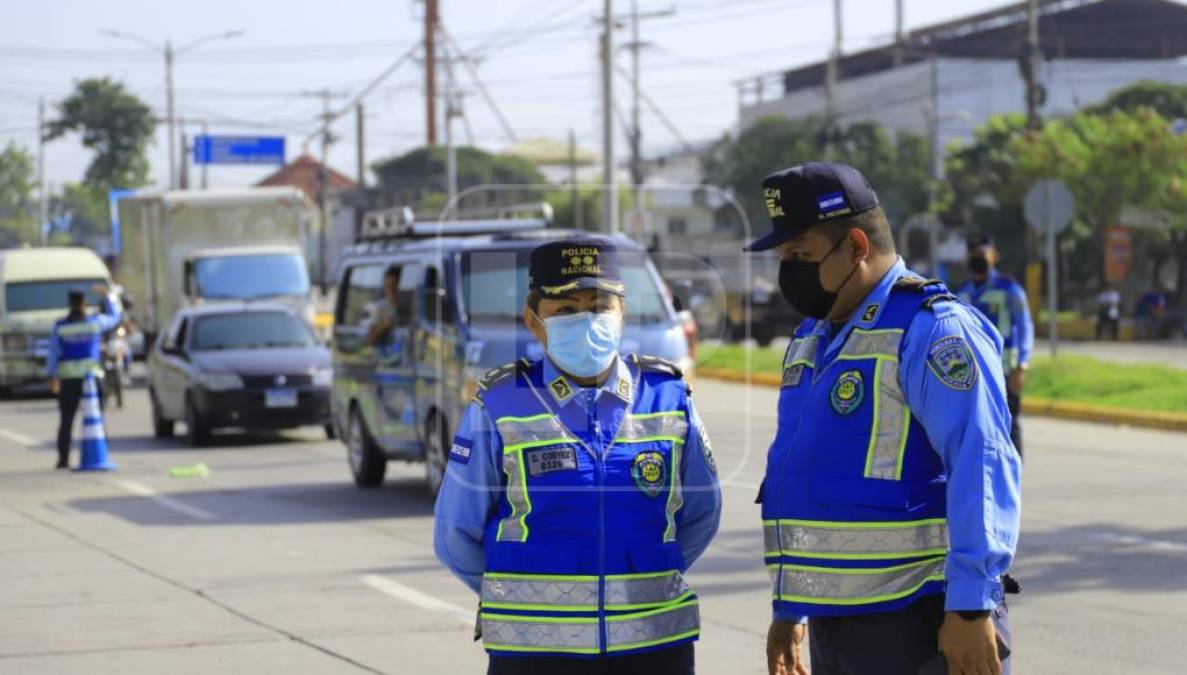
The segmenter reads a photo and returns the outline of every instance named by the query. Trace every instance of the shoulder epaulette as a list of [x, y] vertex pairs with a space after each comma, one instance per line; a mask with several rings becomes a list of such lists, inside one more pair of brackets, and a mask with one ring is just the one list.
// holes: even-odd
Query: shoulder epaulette
[[493, 368], [486, 372], [477, 383], [477, 390], [475, 394], [475, 400], [481, 403], [481, 398], [484, 392], [493, 386], [511, 377], [514, 377], [531, 365], [525, 358], [520, 360]]
[[949, 292], [940, 292], [926, 298], [923, 303], [923, 306], [929, 309], [934, 309], [935, 304], [942, 302], [948, 302], [952, 301], [959, 302], [961, 301], [959, 297]]
[[928, 279], [918, 276], [908, 275], [900, 278], [894, 285], [895, 288], [899, 288], [912, 290], [921, 291], [927, 286], [940, 284], [944, 283], [940, 280], [936, 279]]
[[646, 355], [631, 354], [627, 358], [628, 362], [635, 364], [642, 370], [653, 372], [660, 372], [668, 374], [678, 379], [683, 379], [683, 373], [681, 368], [674, 363], [661, 357]]

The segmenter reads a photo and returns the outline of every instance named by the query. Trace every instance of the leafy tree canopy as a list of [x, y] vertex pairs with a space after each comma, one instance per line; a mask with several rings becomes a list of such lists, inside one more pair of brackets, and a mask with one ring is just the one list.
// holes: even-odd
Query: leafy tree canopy
[[149, 166], [146, 156], [146, 149], [154, 131], [155, 123], [151, 109], [121, 84], [107, 77], [77, 81], [73, 93], [58, 104], [58, 118], [48, 124], [47, 139], [57, 138], [68, 132], [75, 131], [81, 133], [82, 144], [96, 153], [85, 174], [85, 182], [98, 189], [141, 187], [146, 184]]
[[[440, 146], [418, 148], [400, 156], [376, 162], [373, 166], [383, 190], [395, 194], [402, 203], [425, 207], [444, 206], [444, 199], [440, 196], [447, 192], [446, 149]], [[519, 157], [489, 153], [474, 147], [464, 146], [456, 148], [458, 192], [463, 195], [467, 189], [484, 186], [507, 185], [532, 186], [545, 184], [545, 179], [531, 163]], [[462, 207], [504, 204], [539, 198], [539, 189], [519, 187], [510, 189], [478, 190], [461, 198]]]

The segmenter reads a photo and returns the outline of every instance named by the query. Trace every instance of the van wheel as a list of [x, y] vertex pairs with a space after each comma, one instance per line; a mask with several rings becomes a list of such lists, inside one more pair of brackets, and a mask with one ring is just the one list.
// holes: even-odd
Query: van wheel
[[346, 442], [348, 453], [348, 461], [356, 486], [363, 488], [373, 488], [382, 485], [386, 471], [387, 462], [369, 436], [357, 407], [350, 410]]
[[149, 393], [150, 399], [151, 414], [154, 436], [157, 438], [168, 438], [173, 436], [175, 423], [163, 417], [154, 391], [150, 389]]
[[425, 464], [426, 486], [430, 497], [435, 498], [439, 492], [444, 479], [448, 459], [447, 454], [451, 437], [447, 422], [440, 414], [433, 414], [426, 423], [425, 438]]

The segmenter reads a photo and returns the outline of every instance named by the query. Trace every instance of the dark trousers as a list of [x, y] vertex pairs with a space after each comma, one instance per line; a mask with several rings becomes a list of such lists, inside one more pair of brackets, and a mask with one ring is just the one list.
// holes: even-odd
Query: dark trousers
[[1022, 428], [1020, 419], [1021, 413], [1021, 402], [1022, 398], [1020, 393], [1007, 392], [1007, 402], [1012, 421], [1010, 433], [1011, 439], [1021, 458], [1023, 450]]
[[[902, 609], [893, 612], [835, 617], [815, 617], [809, 619], [809, 638], [812, 675], [915, 675], [938, 654], [938, 633], [945, 616], [943, 595], [932, 595], [921, 599]], [[1007, 647], [1012, 644], [1008, 623], [1008, 610], [1003, 602], [993, 613], [993, 620], [1000, 639]], [[1012, 659], [1007, 658], [1002, 661], [1002, 675], [1010, 675]]]
[[694, 675], [694, 643], [686, 643], [671, 648], [635, 654], [591, 659], [554, 657], [501, 657], [491, 656], [487, 675]]
[[1096, 340], [1102, 340], [1106, 332], [1110, 334], [1111, 339], [1116, 342], [1119, 338], [1119, 319], [1110, 317], [1105, 313], [1099, 313], [1096, 328]]
[[[74, 421], [82, 396], [84, 378], [60, 379], [60, 392], [58, 398], [60, 420], [57, 441], [59, 466], [68, 465]], [[105, 404], [105, 394], [101, 381], [95, 379], [98, 389], [101, 409]]]

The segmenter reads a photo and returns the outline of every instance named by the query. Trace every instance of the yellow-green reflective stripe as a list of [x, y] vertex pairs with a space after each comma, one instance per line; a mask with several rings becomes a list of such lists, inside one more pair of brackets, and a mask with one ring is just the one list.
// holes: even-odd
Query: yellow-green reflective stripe
[[505, 449], [517, 449], [555, 443], [564, 443], [575, 442], [574, 438], [562, 424], [551, 413], [526, 417], [502, 417], [496, 420], [496, 426]]
[[599, 653], [600, 621], [595, 617], [529, 617], [497, 614], [482, 612], [480, 618], [484, 646], [491, 650], [581, 653]]
[[668, 411], [664, 412], [636, 415], [628, 414], [621, 420], [615, 439], [615, 443], [634, 443], [646, 441], [661, 440], [676, 442], [682, 442], [687, 435], [688, 425], [683, 411]]
[[94, 334], [101, 333], [100, 328], [97, 323], [86, 321], [88, 322], [73, 322], [60, 325], [56, 329], [58, 336], [70, 336]]
[[663, 536], [663, 542], [667, 543], [676, 541], [677, 528], [676, 515], [683, 505], [683, 500], [681, 480], [681, 458], [683, 445], [679, 443], [674, 443], [671, 450], [670, 475], [670, 487], [665, 510], [667, 524]]
[[522, 449], [504, 449], [503, 458], [503, 468], [508, 480], [506, 498], [512, 508], [512, 512], [500, 522], [496, 535], [496, 541], [514, 541], [523, 542], [527, 540], [528, 534], [526, 518], [531, 509], [531, 503], [528, 491]]
[[898, 362], [879, 358], [875, 366], [873, 422], [864, 472], [866, 478], [897, 480], [901, 478], [902, 463], [906, 444], [910, 413], [898, 380]]
[[[594, 576], [538, 575], [517, 575], [490, 573], [483, 576], [481, 591], [482, 608], [566, 611], [588, 611], [598, 609], [599, 578]], [[604, 601], [607, 609], [618, 610], [660, 606], [691, 597], [691, 592], [678, 569], [652, 573], [606, 576], [604, 584]]]
[[785, 358], [785, 367], [790, 367], [796, 365], [815, 366], [816, 353], [818, 342], [818, 336], [810, 336], [794, 340]]
[[783, 601], [832, 605], [862, 605], [899, 599], [917, 591], [928, 582], [944, 579], [945, 556], [929, 560], [883, 568], [831, 568], [784, 564], [770, 565], [777, 568], [775, 599]]
[[697, 602], [690, 602], [641, 613], [606, 617], [607, 651], [618, 651], [640, 648], [687, 638], [699, 634], [699, 608]]
[[783, 555], [829, 559], [881, 559], [941, 555], [948, 550], [948, 534], [945, 519], [930, 519], [905, 523], [827, 523], [788, 520], [764, 521], [764, 540], [766, 556]]
[[72, 360], [58, 361], [58, 377], [66, 379], [80, 378], [97, 371], [102, 370], [99, 362], [89, 359], [76, 359]]

